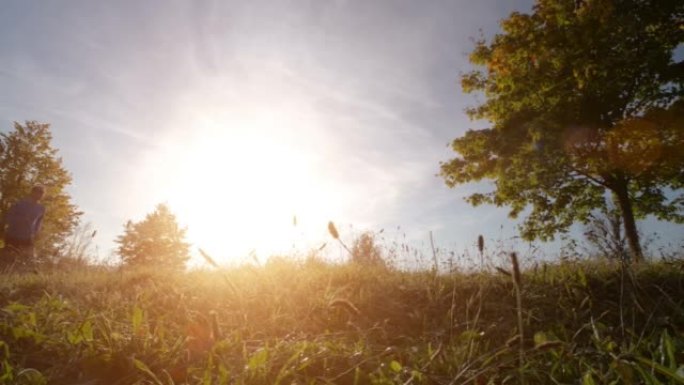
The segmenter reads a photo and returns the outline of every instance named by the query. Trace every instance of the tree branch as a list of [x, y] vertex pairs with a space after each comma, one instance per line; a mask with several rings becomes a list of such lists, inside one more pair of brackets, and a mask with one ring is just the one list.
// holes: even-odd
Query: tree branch
[[567, 166], [570, 171], [575, 173], [580, 176], [585, 178], [591, 182], [592, 182], [598, 186], [599, 186], [610, 189], [609, 185], [606, 182], [594, 177], [587, 173], [569, 164]]

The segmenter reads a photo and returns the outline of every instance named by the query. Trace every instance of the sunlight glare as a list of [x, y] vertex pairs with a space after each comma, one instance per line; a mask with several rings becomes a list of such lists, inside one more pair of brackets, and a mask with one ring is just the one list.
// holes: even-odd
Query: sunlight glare
[[[261, 259], [275, 253], [290, 253], [293, 247], [302, 250], [308, 241], [303, 234], [321, 234], [330, 215], [335, 215], [343, 201], [342, 192], [325, 180], [317, 166], [320, 162], [316, 139], [304, 137], [305, 130], [296, 129], [292, 117], [281, 111], [276, 113], [256, 109], [250, 113], [235, 114], [228, 119], [224, 113], [218, 120], [204, 113], [200, 118], [201, 125], [190, 138], [183, 138], [168, 155], [168, 203], [177, 213], [180, 222], [188, 226], [188, 239], [197, 247], [201, 247], [225, 262], [243, 259], [251, 252], [256, 252]], [[311, 245], [322, 242], [319, 238], [311, 241]], [[297, 226], [292, 219], [297, 216]]]

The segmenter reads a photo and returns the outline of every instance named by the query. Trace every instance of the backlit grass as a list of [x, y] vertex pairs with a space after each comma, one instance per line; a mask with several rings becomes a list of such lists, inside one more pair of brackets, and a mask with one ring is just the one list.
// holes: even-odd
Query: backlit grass
[[684, 266], [681, 262], [659, 263], [624, 270], [618, 265], [589, 262], [540, 266], [523, 272], [518, 283], [502, 273], [436, 275], [432, 272], [402, 272], [380, 267], [329, 264], [313, 259], [301, 263], [277, 258], [262, 267], [247, 266], [215, 271], [196, 271], [184, 274], [152, 270], [121, 271], [89, 270], [5, 276], [0, 283], [0, 382], [24, 384], [417, 384], [579, 383], [588, 384], [621, 383], [667, 384], [684, 382]]

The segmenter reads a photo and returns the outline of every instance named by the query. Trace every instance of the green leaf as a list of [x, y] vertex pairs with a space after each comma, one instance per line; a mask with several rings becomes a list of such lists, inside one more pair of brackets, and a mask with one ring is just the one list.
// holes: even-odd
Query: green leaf
[[26, 311], [27, 311], [31, 308], [28, 306], [17, 302], [13, 302], [3, 308], [5, 311], [13, 314], [20, 313]]
[[247, 366], [251, 370], [256, 370], [261, 368], [265, 366], [268, 360], [269, 354], [267, 348], [263, 348], [258, 350], [249, 358]]
[[535, 346], [535, 347], [540, 345], [548, 341], [549, 340], [545, 333], [543, 332], [536, 332], [533, 338]]
[[159, 379], [149, 368], [145, 363], [135, 358], [132, 358], [133, 363], [136, 368], [145, 374], [157, 385], [163, 385], [163, 384]]
[[587, 286], [588, 285], [586, 276], [582, 268], [581, 268], [577, 270], [578, 277], [581, 285], [581, 286], [586, 288]]
[[582, 385], [596, 385], [596, 382], [595, 382], [591, 371], [588, 371], [583, 375], [582, 380]]
[[650, 367], [649, 370], [645, 370], [644, 368], [639, 365], [635, 365], [634, 367], [635, 369], [639, 374], [641, 378], [646, 385], [662, 385], [662, 384], [650, 371]]
[[665, 376], [669, 379], [674, 381], [676, 381], [672, 383], [684, 384], [684, 377], [680, 376], [677, 370], [671, 369], [667, 367], [657, 363], [644, 357], [636, 357], [637, 361], [649, 367], [650, 368], [654, 369], [659, 373]]
[[394, 360], [393, 359], [390, 363], [390, 369], [396, 373], [398, 373], [402, 371], [403, 367], [398, 361]]
[[624, 384], [634, 384], [634, 371], [632, 367], [628, 363], [621, 360], [615, 360], [612, 365], [617, 372], [620, 378]]
[[67, 341], [72, 345], [76, 345], [84, 341], [93, 341], [93, 330], [92, 323], [87, 319], [76, 331], [67, 331]]
[[93, 339], [93, 328], [92, 323], [88, 320], [83, 323], [83, 324], [80, 329], [80, 332], [85, 341], [92, 341]]
[[27, 368], [22, 370], [18, 373], [16, 378], [18, 382], [23, 383], [34, 385], [47, 385], [47, 380], [40, 371], [32, 368]]
[[662, 358], [668, 362], [664, 362], [670, 369], [677, 370], [677, 361], [675, 357], [675, 348], [672, 340], [666, 328], [662, 333], [661, 336], [660, 350], [664, 353]]
[[10, 348], [8, 344], [4, 341], [0, 340], [0, 360], [7, 360], [10, 356]]
[[82, 340], [82, 337], [80, 333], [76, 332], [68, 331], [67, 334], [67, 340], [70, 345], [75, 345], [79, 344]]
[[204, 371], [202, 383], [202, 385], [211, 385], [212, 381], [212, 373], [214, 364], [213, 363], [213, 356], [211, 353], [208, 358], [208, 361]]

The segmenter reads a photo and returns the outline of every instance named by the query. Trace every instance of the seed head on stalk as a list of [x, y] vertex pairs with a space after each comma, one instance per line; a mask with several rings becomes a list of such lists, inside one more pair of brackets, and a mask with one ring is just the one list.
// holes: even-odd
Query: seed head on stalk
[[351, 255], [353, 254], [351, 250], [344, 244], [344, 242], [340, 239], [339, 234], [333, 222], [329, 220], [328, 226], [328, 230], [331, 236], [335, 239], [344, 247], [347, 252]]
[[513, 269], [513, 280], [515, 285], [519, 290], [522, 286], [522, 281], [519, 263], [517, 255], [514, 251], [510, 255], [512, 265]]
[[477, 244], [480, 255], [481, 263], [481, 269], [483, 269], [484, 265], [483, 253], [484, 249], [484, 239], [482, 235], [478, 235], [478, 239]]
[[328, 230], [331, 235], [334, 239], [339, 240], [339, 234], [333, 222], [331, 221], [329, 221], [328, 226]]

